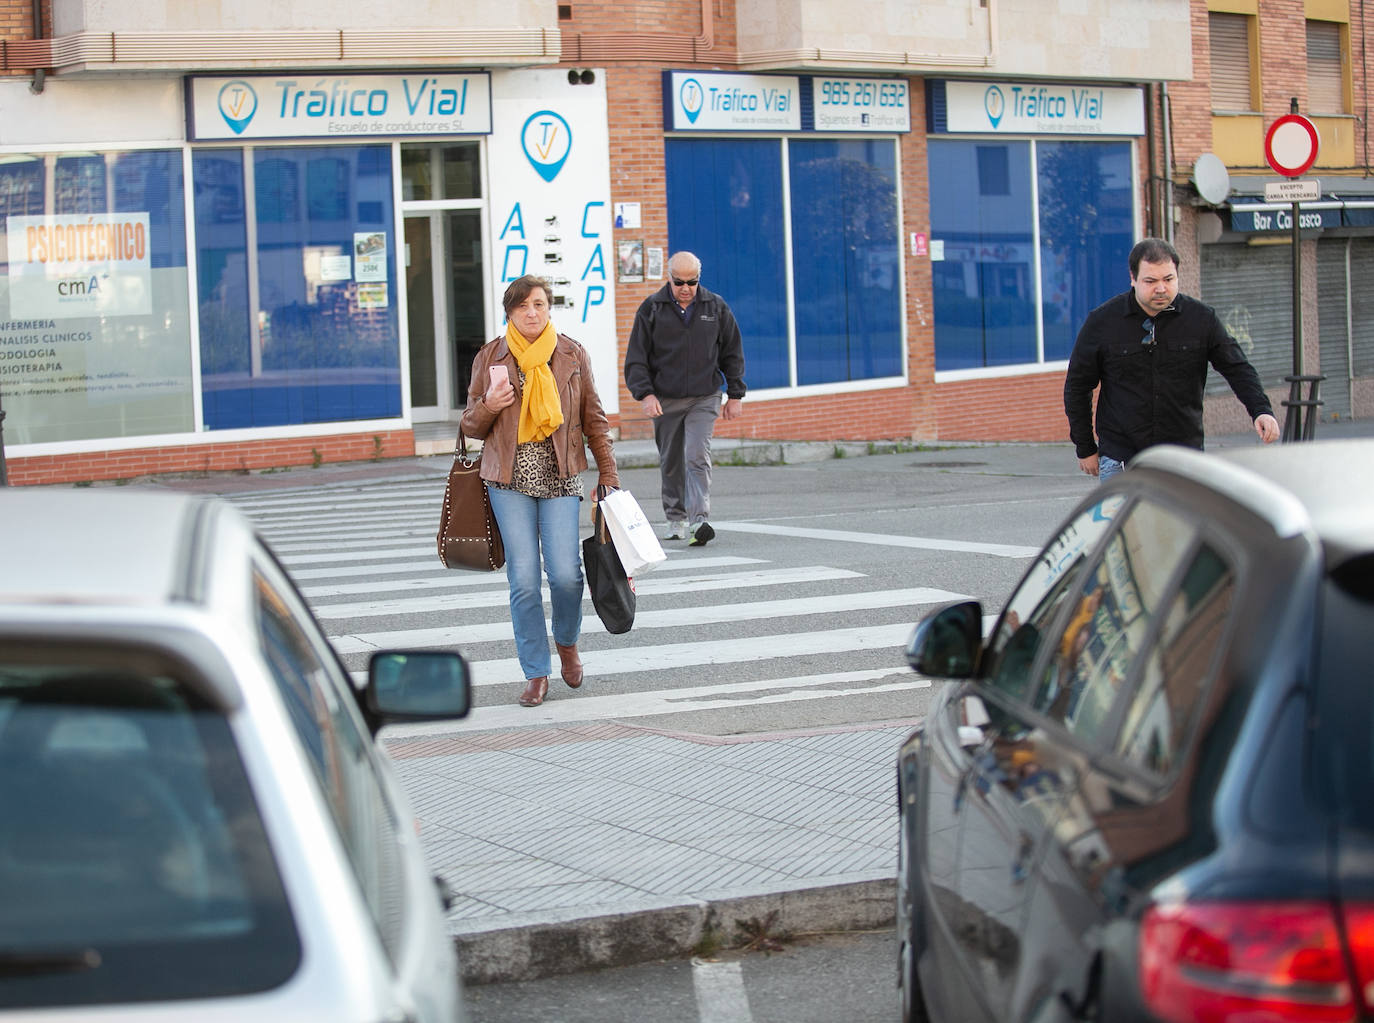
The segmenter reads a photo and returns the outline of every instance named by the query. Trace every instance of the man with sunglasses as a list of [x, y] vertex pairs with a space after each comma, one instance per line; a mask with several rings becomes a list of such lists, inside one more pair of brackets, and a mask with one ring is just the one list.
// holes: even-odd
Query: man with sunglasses
[[[1178, 292], [1178, 253], [1169, 242], [1151, 237], [1136, 244], [1128, 257], [1132, 288], [1102, 304], [1087, 316], [1071, 353], [1062, 397], [1081, 470], [1104, 481], [1122, 470], [1134, 455], [1153, 444], [1170, 443], [1203, 449], [1203, 396], [1208, 364], [1219, 372], [1248, 411], [1258, 437], [1266, 444], [1278, 439], [1281, 431], [1257, 373], [1211, 307]], [[1094, 439], [1092, 394], [1099, 386]]]
[[[660, 460], [661, 499], [668, 525], [666, 539], [690, 539], [690, 546], [702, 546], [716, 535], [710, 524], [711, 439], [717, 416], [731, 421], [741, 415], [741, 401], [745, 394], [743, 348], [739, 329], [727, 302], [700, 285], [701, 262], [692, 252], [680, 251], [669, 257], [669, 282], [642, 302], [637, 311], [628, 344], [624, 372], [627, 389], [651, 419]], [[727, 397], [722, 405], [720, 392], [723, 385]]]

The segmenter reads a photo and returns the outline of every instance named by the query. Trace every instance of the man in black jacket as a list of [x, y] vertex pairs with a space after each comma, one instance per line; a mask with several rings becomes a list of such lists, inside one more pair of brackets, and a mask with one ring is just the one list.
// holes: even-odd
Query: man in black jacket
[[[1128, 257], [1132, 288], [1090, 312], [1076, 339], [1064, 383], [1064, 405], [1081, 470], [1104, 481], [1124, 468], [1129, 459], [1151, 444], [1170, 443], [1203, 448], [1203, 392], [1209, 363], [1224, 377], [1251, 417], [1257, 434], [1265, 444], [1277, 440], [1281, 432], [1257, 373], [1211, 307], [1178, 292], [1178, 253], [1167, 241], [1150, 237], [1136, 244]], [[1096, 414], [1096, 442], [1093, 429], [1092, 393], [1100, 385]]]
[[[627, 388], [652, 420], [660, 459], [661, 499], [668, 524], [667, 539], [691, 538], [690, 546], [702, 546], [716, 535], [709, 522], [709, 493], [712, 467], [710, 443], [717, 415], [729, 421], [741, 415], [741, 401], [746, 393], [741, 335], [727, 302], [700, 285], [701, 262], [694, 254], [683, 250], [672, 255], [668, 263], [669, 283], [640, 303], [629, 339], [624, 370]], [[727, 396], [723, 406], [719, 395], [723, 383]]]

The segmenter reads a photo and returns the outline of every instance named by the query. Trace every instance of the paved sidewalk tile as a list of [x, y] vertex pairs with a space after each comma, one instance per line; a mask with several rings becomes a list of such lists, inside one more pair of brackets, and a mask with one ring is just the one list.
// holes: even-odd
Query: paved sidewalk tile
[[449, 916], [451, 932], [461, 934], [519, 926], [572, 912], [589, 916], [618, 913], [673, 900], [709, 901], [775, 891], [890, 877], [895, 867], [897, 818], [891, 799], [894, 756], [911, 723], [887, 723], [869, 726], [724, 738], [673, 733], [616, 724], [577, 726], [388, 740], [387, 745], [416, 807], [426, 854], [457, 896]]

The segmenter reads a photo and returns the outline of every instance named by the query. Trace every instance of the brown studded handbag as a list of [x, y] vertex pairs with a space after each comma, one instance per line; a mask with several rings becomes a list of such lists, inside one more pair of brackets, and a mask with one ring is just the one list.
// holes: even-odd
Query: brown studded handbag
[[439, 558], [446, 568], [482, 571], [500, 570], [505, 564], [504, 546], [491, 506], [486, 486], [480, 475], [480, 454], [469, 456], [466, 439], [460, 428], [458, 437], [460, 444], [447, 480], [440, 523], [436, 539]]

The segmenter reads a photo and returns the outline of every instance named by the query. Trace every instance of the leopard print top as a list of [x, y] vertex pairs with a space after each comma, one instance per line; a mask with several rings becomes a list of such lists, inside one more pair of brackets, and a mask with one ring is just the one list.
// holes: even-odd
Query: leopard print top
[[[582, 497], [584, 492], [581, 477], [576, 474], [569, 477], [560, 477], [558, 463], [552, 437], [539, 441], [518, 443], [516, 447], [511, 482], [507, 485], [488, 480], [489, 486], [512, 490], [535, 498], [553, 498], [569, 496]], [[524, 371], [518, 371], [522, 388], [525, 380]]]
[[580, 476], [560, 477], [552, 439], [548, 438], [543, 440], [516, 444], [511, 483], [507, 485], [488, 480], [487, 485], [511, 490], [536, 498], [552, 498], [568, 496], [583, 497], [583, 484]]

